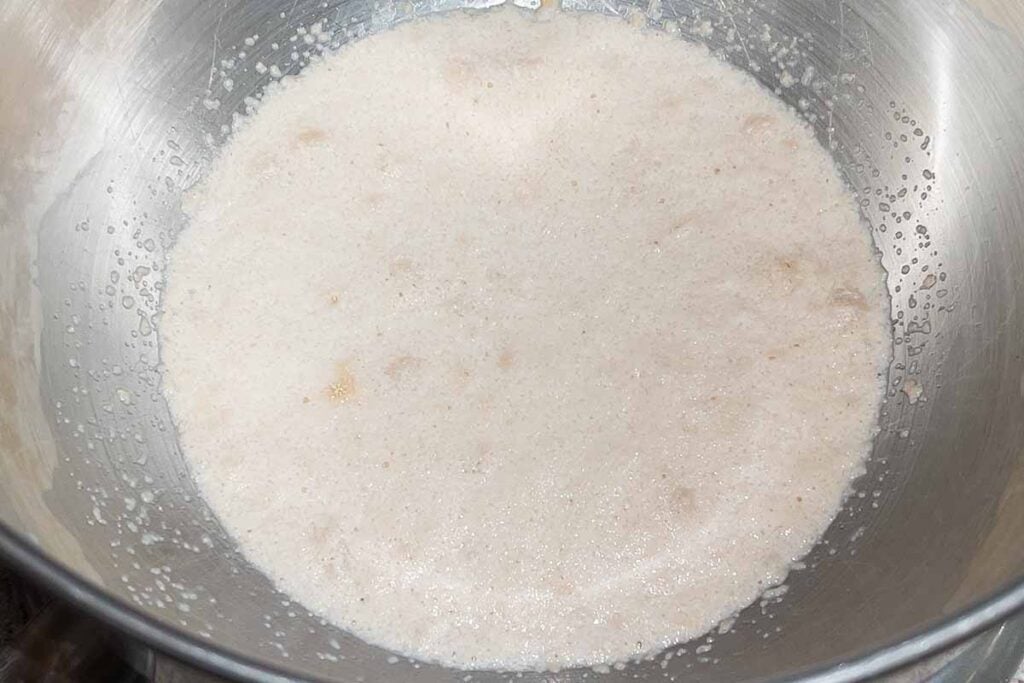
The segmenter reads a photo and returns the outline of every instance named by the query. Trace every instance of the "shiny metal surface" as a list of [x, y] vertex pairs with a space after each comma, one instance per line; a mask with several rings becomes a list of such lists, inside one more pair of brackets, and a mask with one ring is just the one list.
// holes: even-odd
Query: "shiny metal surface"
[[[159, 308], [166, 254], [182, 225], [181, 194], [207, 167], [235, 114], [279, 73], [295, 73], [318, 52], [420, 13], [461, 6], [458, 0], [400, 3], [351, 0], [261, 2], [15, 0], [0, 4], [0, 481], [0, 545], [13, 561], [105, 619], [160, 648], [220, 672], [266, 680], [288, 675], [344, 680], [458, 681], [463, 674], [398, 658], [360, 642], [287, 601], [243, 561], [196, 494], [160, 392]], [[846, 509], [789, 583], [786, 594], [744, 610], [733, 628], [598, 677], [610, 680], [745, 681], [787, 679], [846, 681], [877, 674], [954, 643], [1007, 617], [1024, 603], [1024, 359], [1024, 318], [1017, 307], [1024, 288], [1024, 12], [1014, 0], [885, 2], [872, 0], [648, 0], [642, 3], [572, 0], [564, 6], [632, 16], [708, 46], [752, 74], [804, 115], [837, 160], [858, 196], [890, 275], [895, 356], [874, 454]], [[526, 675], [524, 681], [574, 681], [597, 676], [592, 670]], [[480, 672], [472, 680], [505, 681], [508, 675]]]

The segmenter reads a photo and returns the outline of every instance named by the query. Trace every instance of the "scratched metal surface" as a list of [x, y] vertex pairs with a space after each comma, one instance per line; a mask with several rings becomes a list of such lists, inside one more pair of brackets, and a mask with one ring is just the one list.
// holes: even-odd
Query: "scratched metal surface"
[[[195, 493], [160, 392], [159, 310], [165, 257], [182, 225], [181, 195], [206, 169], [236, 114], [274, 78], [297, 72], [318, 53], [417, 14], [459, 6], [459, 2], [372, 3], [361, 0], [261, 2], [17, 0], [0, 5], [0, 413], [0, 545], [11, 559], [73, 600], [156, 646], [224, 673], [268, 680], [284, 674], [326, 679], [438, 681], [461, 679], [463, 673], [391, 657], [293, 606], [243, 560]], [[809, 674], [809, 680], [851, 681], [884, 670], [973, 633], [1024, 603], [1024, 476], [1019, 455], [1024, 444], [1020, 295], [1024, 290], [1024, 80], [1021, 13], [1012, 0], [913, 2], [785, 0], [653, 0], [649, 3], [568, 1], [566, 7], [642, 17], [653, 27], [701, 42], [749, 72], [799, 111], [834, 155], [858, 198], [889, 272], [895, 355], [874, 454], [847, 507], [778, 599], [744, 610], [733, 628], [601, 676], [613, 680], [755, 681]], [[589, 670], [527, 675], [523, 680], [574, 681], [597, 675]], [[507, 675], [483, 672], [473, 680], [506, 681]]]

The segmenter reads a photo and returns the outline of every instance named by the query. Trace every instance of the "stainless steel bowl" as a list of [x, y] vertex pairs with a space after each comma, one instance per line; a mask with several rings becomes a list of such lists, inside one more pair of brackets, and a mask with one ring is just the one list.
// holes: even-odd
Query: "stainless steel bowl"
[[[234, 115], [279, 73], [294, 73], [321, 51], [420, 14], [464, 6], [463, 0], [327, 0], [266, 1], [7, 0], [0, 7], [0, 541], [7, 557], [75, 602], [155, 647], [216, 671], [267, 680], [282, 674], [344, 680], [452, 681], [464, 674], [392, 656], [326, 624], [280, 594], [243, 560], [196, 493], [160, 391], [159, 307], [167, 252], [182, 226], [181, 194], [205, 171]], [[1017, 308], [1024, 287], [1024, 9], [1013, 0], [903, 0], [643, 0], [570, 0], [565, 7], [630, 16], [703, 43], [754, 76], [805, 115], [856, 191], [889, 273], [895, 346], [888, 395], [868, 472], [825, 538], [789, 580], [786, 594], [747, 608], [731, 628], [604, 675], [609, 680], [751, 681], [792, 677], [836, 681], [864, 678], [952, 644], [1004, 618], [1024, 605], [1024, 314]], [[577, 681], [594, 671], [524, 675], [524, 681]], [[507, 680], [508, 675], [475, 672], [473, 681]]]

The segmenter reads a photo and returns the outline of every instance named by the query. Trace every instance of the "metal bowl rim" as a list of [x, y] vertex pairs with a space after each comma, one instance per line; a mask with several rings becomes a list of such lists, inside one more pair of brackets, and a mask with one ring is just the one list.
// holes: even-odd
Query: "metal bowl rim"
[[[256, 661], [199, 638], [170, 624], [158, 621], [52, 560], [35, 544], [0, 520], [0, 554], [28, 577], [86, 612], [160, 652], [219, 675], [235, 680], [278, 681], [294, 680], [299, 674]], [[792, 681], [803, 683], [845, 683], [866, 679], [907, 665], [960, 642], [1005, 619], [1024, 606], [1024, 577], [1018, 577], [1010, 585], [929, 627], [917, 631], [905, 639], [843, 660], [826, 663], [798, 675], [765, 680], [765, 683], [781, 683]]]

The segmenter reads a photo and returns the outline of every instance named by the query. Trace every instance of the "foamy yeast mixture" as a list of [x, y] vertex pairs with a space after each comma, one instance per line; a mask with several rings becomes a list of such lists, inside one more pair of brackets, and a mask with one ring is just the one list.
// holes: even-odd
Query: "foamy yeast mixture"
[[541, 668], [608, 662], [702, 634], [780, 580], [830, 523], [873, 435], [887, 345], [884, 281], [867, 233], [826, 154], [799, 119], [747, 77], [697, 47], [608, 18], [502, 10], [413, 23], [354, 44], [280, 85], [232, 141], [186, 205], [193, 220], [173, 252], [162, 331], [168, 397], [201, 490], [248, 557], [291, 596], [366, 639], [404, 653], [461, 667]]

